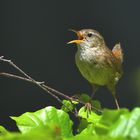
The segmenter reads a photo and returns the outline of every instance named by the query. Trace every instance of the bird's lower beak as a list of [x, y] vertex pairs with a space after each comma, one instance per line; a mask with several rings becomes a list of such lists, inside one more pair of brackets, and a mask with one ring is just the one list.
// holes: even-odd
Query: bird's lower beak
[[66, 44], [70, 44], [74, 43], [79, 44], [83, 42], [83, 40], [73, 40], [69, 42]]
[[81, 32], [80, 31], [76, 31], [76, 30], [71, 29], [69, 30], [77, 34], [78, 39], [77, 40], [73, 40], [67, 43], [67, 44], [71, 44], [74, 43], [79, 44], [83, 42], [83, 36]]

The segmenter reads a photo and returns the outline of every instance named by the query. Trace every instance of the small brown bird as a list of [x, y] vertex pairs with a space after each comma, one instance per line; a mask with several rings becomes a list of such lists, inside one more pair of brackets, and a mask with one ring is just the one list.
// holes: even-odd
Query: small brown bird
[[76, 64], [79, 70], [83, 76], [93, 87], [93, 93], [91, 97], [92, 98], [99, 86], [106, 86], [111, 92], [114, 98], [116, 105], [119, 110], [119, 105], [116, 96], [116, 85], [121, 77], [123, 72], [122, 69], [123, 55], [120, 43], [115, 45], [113, 49], [111, 50], [107, 47], [105, 42], [104, 39], [100, 33], [92, 29], [83, 29], [79, 31], [71, 30], [77, 34], [78, 38], [79, 39], [68, 42], [68, 44], [75, 43], [77, 44], [78, 48], [78, 50], [75, 56]]

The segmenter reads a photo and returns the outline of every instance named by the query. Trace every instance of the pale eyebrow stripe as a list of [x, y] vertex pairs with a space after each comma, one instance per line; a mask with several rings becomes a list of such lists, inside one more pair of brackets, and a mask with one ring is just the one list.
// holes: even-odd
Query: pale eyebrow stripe
[[101, 39], [103, 38], [97, 33], [93, 33], [91, 34], [95, 35]]

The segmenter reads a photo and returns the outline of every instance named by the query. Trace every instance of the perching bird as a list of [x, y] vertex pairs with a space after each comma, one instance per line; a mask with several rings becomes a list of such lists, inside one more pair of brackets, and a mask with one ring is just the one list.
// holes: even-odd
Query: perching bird
[[[76, 65], [83, 76], [93, 87], [93, 91], [94, 95], [96, 91], [99, 86], [105, 86], [109, 89], [113, 96], [117, 107], [119, 110], [119, 105], [116, 96], [116, 85], [121, 77], [123, 72], [122, 69], [123, 56], [122, 49], [120, 43], [115, 45], [113, 49], [111, 50], [108, 48], [104, 40], [104, 39], [100, 33], [92, 29], [83, 29], [79, 31], [71, 30], [73, 31], [77, 34], [78, 38], [79, 39], [68, 42], [68, 44], [72, 43], [76, 43], [78, 47], [78, 50], [75, 56]], [[93, 98], [93, 93], [92, 95]]]

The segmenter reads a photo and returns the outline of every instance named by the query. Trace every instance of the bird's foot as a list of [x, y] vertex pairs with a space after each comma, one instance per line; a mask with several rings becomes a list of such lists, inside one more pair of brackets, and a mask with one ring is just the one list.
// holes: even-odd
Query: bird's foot
[[92, 106], [90, 102], [87, 102], [85, 105], [85, 110], [87, 113], [87, 119], [89, 116], [90, 113], [91, 115], [92, 107]]

